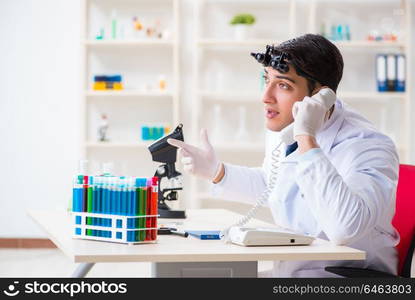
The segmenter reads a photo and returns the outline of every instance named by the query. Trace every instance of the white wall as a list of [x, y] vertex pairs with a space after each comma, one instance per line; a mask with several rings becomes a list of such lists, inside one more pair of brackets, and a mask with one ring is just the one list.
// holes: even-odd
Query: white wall
[[71, 177], [74, 173], [79, 153], [79, 100], [78, 83], [80, 20], [79, 2], [64, 0], [1, 0], [0, 5], [0, 134], [1, 141], [0, 154], [2, 165], [0, 179], [0, 237], [35, 237], [44, 235], [26, 215], [27, 209], [40, 208], [66, 208], [70, 199]]
[[[75, 172], [80, 153], [80, 138], [79, 93], [80, 9], [78, 0], [0, 0], [0, 136], [1, 140], [0, 153], [2, 169], [0, 173], [0, 237], [39, 237], [45, 234], [25, 215], [28, 209], [55, 208], [64, 209], [68, 207], [71, 195], [71, 184], [70, 179]], [[192, 26], [193, 0], [182, 0], [181, 8], [182, 12], [181, 37], [182, 41], [181, 64], [182, 79], [181, 94], [183, 103], [181, 113], [185, 122], [189, 122], [189, 111], [192, 105], [192, 64]], [[233, 203], [225, 206], [243, 212], [248, 206], [238, 206]], [[415, 149], [415, 131], [413, 131], [412, 149]], [[415, 59], [412, 59], [412, 70], [415, 70]], [[415, 15], [415, 0], [413, 0], [413, 15]], [[412, 152], [412, 163], [415, 163], [415, 154]], [[413, 43], [415, 39], [415, 31], [413, 31]], [[415, 114], [415, 104], [412, 108]], [[413, 23], [415, 29], [415, 17]]]

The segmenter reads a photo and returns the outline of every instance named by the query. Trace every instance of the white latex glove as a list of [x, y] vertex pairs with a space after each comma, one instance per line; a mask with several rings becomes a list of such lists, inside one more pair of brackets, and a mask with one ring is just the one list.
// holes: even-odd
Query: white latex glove
[[168, 139], [167, 142], [171, 145], [175, 146], [179, 148], [179, 154], [182, 158], [181, 157], [181, 161], [184, 166], [184, 170], [191, 173], [196, 176], [210, 180], [213, 180], [219, 168], [220, 164], [218, 160], [215, 152], [212, 146], [209, 141], [206, 129], [202, 129], [200, 135], [202, 142], [202, 147], [200, 148], [187, 144], [179, 140], [173, 139]]
[[336, 95], [331, 89], [327, 88], [322, 88], [318, 93], [311, 97], [306, 97], [301, 101], [294, 103], [292, 111], [294, 119], [294, 125], [293, 136], [306, 135], [315, 137], [317, 133], [322, 127], [328, 115], [329, 110], [336, 101]]

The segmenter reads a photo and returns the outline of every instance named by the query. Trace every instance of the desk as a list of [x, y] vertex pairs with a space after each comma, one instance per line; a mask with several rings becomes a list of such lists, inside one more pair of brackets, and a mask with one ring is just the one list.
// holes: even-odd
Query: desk
[[[336, 246], [318, 238], [309, 246], [244, 247], [232, 244], [227, 244], [219, 240], [200, 240], [190, 236], [186, 238], [175, 235], [159, 235], [157, 244], [142, 244], [130, 245], [98, 241], [72, 239], [73, 230], [69, 213], [62, 211], [30, 211], [29, 215], [45, 230], [49, 238], [54, 242], [56, 246], [75, 262], [80, 263], [72, 277], [84, 277], [95, 263], [114, 262], [153, 262], [152, 274], [156, 277], [257, 277], [257, 261], [292, 260], [365, 260], [365, 252], [344, 246]], [[186, 210], [188, 218], [179, 220], [169, 219], [159, 219], [159, 224], [176, 221], [183, 222], [182, 228], [190, 230], [219, 230], [231, 225], [240, 219], [241, 215], [223, 209], [200, 209], [198, 210]], [[253, 219], [248, 225], [255, 227], [273, 225]]]

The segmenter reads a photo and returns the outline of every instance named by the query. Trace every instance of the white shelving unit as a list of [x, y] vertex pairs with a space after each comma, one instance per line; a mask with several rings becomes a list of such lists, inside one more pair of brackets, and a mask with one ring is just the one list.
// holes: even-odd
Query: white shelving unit
[[[214, 105], [219, 105], [228, 109], [222, 117], [229, 118], [232, 124], [235, 120], [230, 117], [235, 115], [236, 107], [243, 106], [250, 113], [255, 112], [259, 125], [263, 121], [259, 75], [257, 80], [244, 83], [237, 83], [228, 87], [226, 83], [219, 87], [211, 86], [204, 86], [202, 82], [211, 80], [225, 81], [225, 78], [221, 78], [218, 71], [210, 73], [206, 80], [203, 73], [211, 66], [205, 62], [213, 60], [225, 54], [224, 62], [215, 62], [226, 66], [232, 60], [235, 64], [235, 57], [243, 57], [247, 59], [239, 61], [249, 65], [250, 72], [247, 73], [252, 77], [257, 68], [256, 63], [248, 57], [251, 50], [262, 50], [265, 45], [285, 40], [296, 35], [296, 21], [297, 1], [236, 1], [228, 0], [219, 1], [211, 0], [195, 1], [194, 24], [194, 71], [195, 81], [193, 94], [195, 99], [193, 108], [192, 119], [193, 136], [197, 140], [199, 131], [203, 127], [211, 128], [213, 124], [207, 124], [206, 116]], [[228, 23], [234, 14], [252, 10], [258, 12], [270, 23], [279, 16], [283, 17], [286, 23], [284, 32], [276, 31], [268, 33], [264, 22], [258, 31], [249, 38], [241, 40], [235, 40], [232, 36], [232, 32], [223, 33], [214, 27], [211, 31], [207, 24], [214, 24], [218, 26], [229, 27]], [[263, 137], [259, 140], [236, 141], [231, 139], [215, 142], [215, 136], [210, 136], [211, 142], [223, 160], [241, 164], [254, 166], [262, 163], [265, 142]], [[192, 177], [192, 185], [193, 205], [197, 207], [202, 205], [204, 200], [211, 198], [203, 189], [204, 183]], [[246, 70], [232, 64], [233, 69], [237, 71], [235, 77], [247, 77], [242, 73]], [[253, 129], [251, 135], [258, 131], [264, 132], [264, 126]], [[218, 16], [224, 18], [219, 21]], [[227, 15], [223, 15], [222, 9]]]
[[377, 49], [394, 47], [399, 48], [403, 48], [407, 47], [405, 42], [395, 41], [375, 41], [377, 42], [369, 41], [362, 40], [360, 41], [338, 41], [334, 42], [340, 49], [349, 47], [350, 48], [366, 47], [373, 48]]
[[[309, 28], [309, 32], [315, 33], [319, 33], [319, 26], [318, 22], [325, 18], [323, 10], [332, 10], [337, 7], [345, 13], [352, 10], [364, 15], [365, 9], [373, 9], [376, 5], [376, 13], [389, 9], [386, 7], [395, 6], [388, 12], [399, 20], [398, 30], [401, 34], [400, 38], [396, 41], [369, 41], [362, 39], [362, 34], [368, 33], [362, 28], [358, 28], [364, 32], [359, 32], [360, 36], [356, 40], [346, 41], [338, 41], [334, 42], [338, 47], [344, 56], [351, 50], [372, 53], [373, 63], [373, 71], [375, 68], [375, 56], [374, 49], [378, 53], [401, 53], [405, 55], [406, 59], [406, 88], [405, 92], [370, 92], [355, 90], [342, 91], [340, 82], [340, 90], [338, 94], [341, 99], [353, 106], [362, 102], [376, 104], [380, 104], [380, 128], [384, 133], [389, 134], [393, 137], [397, 146], [401, 163], [408, 163], [411, 159], [411, 134], [410, 130], [411, 118], [411, 98], [412, 84], [411, 71], [412, 47], [411, 38], [412, 34], [411, 29], [411, 0], [402, 0], [392, 1], [388, 0], [376, 1], [349, 1], [339, 0], [335, 1], [317, 0], [310, 1]], [[392, 121], [389, 117], [388, 105], [395, 104], [400, 108], [400, 115], [393, 129], [385, 129], [387, 123]], [[347, 67], [348, 62], [345, 58], [345, 70]], [[365, 115], [368, 111], [361, 111]], [[375, 81], [374, 75], [371, 79]], [[345, 21], [340, 19], [338, 22]]]
[[149, 92], [137, 90], [130, 90], [124, 91], [126, 90], [116, 91], [91, 91], [91, 90], [86, 92], [86, 96], [89, 97], [161, 97], [159, 98], [168, 97], [174, 97], [174, 93], [172, 92], [165, 92], [159, 91]]
[[[189, 88], [181, 83], [179, 34], [180, 22], [188, 22], [190, 16], [182, 16], [180, 10], [181, 0], [81, 0], [83, 7], [81, 80], [83, 105], [80, 112], [85, 116], [81, 138], [85, 157], [93, 161], [120, 160], [130, 171], [138, 169], [147, 175], [155, 170], [147, 149], [150, 142], [139, 141], [139, 122], [168, 122], [172, 129], [186, 118], [190, 119], [190, 124], [186, 124], [186, 141], [197, 142], [201, 127], [223, 126], [223, 133], [227, 138], [218, 140], [212, 133], [209, 138], [222, 159], [228, 162], [251, 166], [259, 166], [262, 162], [264, 151], [264, 138], [257, 133], [264, 133], [260, 84], [260, 65], [249, 56], [250, 51], [263, 51], [265, 45], [278, 43], [308, 32], [318, 33], [322, 16], [332, 15], [330, 10], [345, 11], [348, 17], [361, 14], [368, 6], [380, 11], [383, 5], [397, 6], [403, 13], [399, 26], [406, 38], [394, 42], [376, 41], [366, 41], [362, 36], [366, 31], [355, 37], [352, 27], [352, 40], [335, 42], [345, 57], [345, 73], [338, 92], [340, 98], [366, 115], [378, 111], [376, 117], [381, 130], [394, 135], [402, 163], [410, 161], [411, 81], [410, 62], [412, 58], [410, 0], [349, 0], [206, 0], [188, 1], [183, 4], [193, 7], [192, 61], [191, 112], [190, 116], [180, 116], [180, 110], [185, 108], [180, 99], [180, 86]], [[93, 13], [101, 8], [105, 9], [108, 19], [112, 8], [127, 11], [138, 11], [145, 16], [147, 10], [152, 17], [157, 9], [163, 9], [163, 15], [169, 15], [171, 34], [167, 39], [136, 39], [132, 38], [95, 40], [94, 36], [98, 19]], [[369, 71], [359, 69], [359, 64], [350, 64], [350, 56], [363, 60], [359, 54], [365, 53], [366, 64], [374, 70], [375, 53], [404, 53], [406, 57], [406, 93], [394, 92], [380, 93], [375, 90], [375, 77], [368, 76]], [[129, 70], [124, 76], [126, 83], [125, 89], [120, 91], [95, 91], [91, 89], [91, 74], [104, 72], [124, 74], [124, 68]], [[236, 13], [251, 13], [257, 17], [257, 22], [247, 38], [240, 40], [235, 39], [229, 21]], [[168, 69], [168, 88], [164, 91], [143, 89], [137, 84], [140, 74], [153, 75], [164, 67]], [[98, 108], [109, 114], [110, 130], [120, 138], [111, 137], [111, 142], [98, 142], [95, 135], [94, 112]], [[203, 204], [202, 200], [210, 198], [202, 183], [189, 175], [190, 184], [186, 186], [186, 192], [193, 199], [185, 202], [196, 208]], [[245, 141], [232, 139], [232, 134], [237, 128], [237, 109], [241, 106], [246, 108], [251, 138]], [[359, 84], [341, 88], [352, 72], [359, 75], [360, 83], [373, 81], [371, 86], [363, 88]], [[223, 124], [216, 124], [212, 116], [212, 108], [221, 106]], [[401, 109], [397, 122], [392, 117], [391, 107]], [[112, 111], [119, 116], [114, 120], [111, 115]], [[339, 22], [348, 22], [347, 18], [339, 18]], [[134, 136], [126, 133], [132, 130], [136, 131]], [[364, 23], [367, 18], [359, 18]], [[373, 65], [368, 61], [373, 58]]]
[[[84, 157], [93, 162], [114, 161], [115, 171], [121, 173], [151, 176], [155, 171], [155, 163], [151, 162], [147, 147], [153, 141], [141, 141], [139, 124], [155, 125], [163, 124], [173, 129], [180, 120], [179, 31], [179, 0], [104, 0], [81, 0], [83, 20], [81, 36], [82, 46], [81, 75], [82, 85], [82, 112], [84, 116], [82, 139]], [[126, 26], [132, 26], [132, 18], [135, 14], [142, 21], [144, 28], [156, 19], [160, 19], [164, 29], [168, 29], [170, 33], [168, 38], [147, 37], [120, 36], [113, 40], [106, 31], [105, 39], [99, 40], [95, 39], [95, 32], [99, 26], [108, 29], [111, 15], [115, 10], [119, 25], [124, 31]], [[92, 90], [92, 74], [123, 74], [124, 89], [115, 91], [98, 91]], [[109, 142], [99, 142], [95, 134], [97, 121], [95, 110], [105, 113], [109, 116]], [[163, 66], [166, 70], [167, 84], [166, 90], [156, 89], [158, 72]], [[152, 59], [157, 60], [159, 56], [163, 63], [153, 68], [150, 63]], [[148, 84], [148, 79], [155, 79], [151, 82], [152, 88], [142, 88], [143, 84]], [[97, 171], [98, 165], [93, 163], [91, 172]], [[159, 107], [165, 107], [158, 117]], [[125, 166], [117, 169], [117, 163]]]
[[204, 47], [213, 46], [234, 46], [232, 47], [241, 46], [257, 46], [262, 47], [263, 45], [276, 43], [276, 41], [270, 40], [255, 39], [249, 40], [236, 40], [216, 39], [201, 39], [197, 41], [198, 46], [206, 46]]
[[[201, 127], [209, 127], [215, 124], [206, 124], [205, 119], [209, 106], [216, 105], [228, 106], [243, 105], [251, 112], [257, 107], [262, 107], [259, 80], [257, 86], [252, 81], [248, 81], [243, 77], [255, 77], [255, 68], [251, 65], [257, 63], [249, 58], [249, 51], [263, 50], [266, 44], [277, 44], [283, 41], [305, 33], [319, 33], [318, 29], [322, 11], [328, 6], [337, 9], [356, 10], [360, 13], [361, 6], [395, 5], [403, 13], [399, 27], [406, 37], [393, 42], [385, 41], [368, 41], [361, 37], [353, 39], [353, 31], [351, 41], [338, 41], [334, 42], [343, 54], [355, 51], [362, 52], [368, 51], [373, 59], [372, 69], [375, 69], [375, 52], [398, 52], [406, 55], [406, 92], [377, 92], [373, 83], [373, 88], [362, 89], [356, 88], [343, 90], [340, 86], [337, 96], [352, 106], [364, 104], [381, 108], [380, 121], [381, 130], [386, 128], [385, 124], [391, 121], [388, 114], [388, 105], [397, 105], [401, 110], [402, 114], [393, 130], [402, 164], [410, 160], [410, 109], [411, 91], [410, 64], [412, 57], [411, 38], [411, 9], [409, 0], [394, 1], [390, 0], [374, 1], [347, 1], [341, 0], [333, 1], [321, 0], [303, 1], [297, 0], [275, 1], [263, 1], [247, 0], [243, 1], [223, 0], [200, 0], [195, 3], [194, 21], [194, 70], [195, 82], [193, 91], [194, 101], [192, 120], [193, 135], [196, 140]], [[250, 160], [258, 165], [262, 162], [264, 143], [238, 143], [234, 141], [214, 143], [214, 137], [210, 138], [220, 155], [229, 155], [243, 166]], [[274, 24], [269, 35], [260, 30], [243, 40], [234, 40], [227, 23], [235, 13], [248, 13], [258, 16], [257, 20]], [[225, 83], [220, 86], [209, 86], [204, 83], [211, 81], [225, 81], [218, 68], [233, 68], [236, 77], [241, 79], [239, 86]], [[192, 194], [196, 199], [197, 206], [203, 205], [203, 201], [212, 198], [203, 187], [203, 183], [193, 178], [192, 185]], [[262, 16], [269, 18], [274, 10], [285, 14], [285, 19], [262, 20]], [[361, 74], [359, 69], [350, 70], [346, 67], [345, 76], [350, 72]], [[272, 31], [276, 27], [284, 27], [285, 36], [280, 32]], [[209, 63], [220, 66], [212, 72]], [[375, 82], [375, 76], [361, 79]], [[250, 68], [254, 72], [245, 72], [247, 64]], [[221, 25], [224, 29], [222, 34], [218, 29]], [[216, 61], [219, 57], [223, 59], [220, 63]], [[240, 64], [235, 63], [238, 56]], [[337, 22], [349, 22], [345, 19]], [[345, 58], [345, 66], [349, 63]], [[365, 115], [367, 111], [360, 111]], [[231, 108], [229, 115], [233, 114]]]
[[176, 46], [174, 41], [166, 40], [91, 40], [85, 40], [84, 42], [86, 46], [91, 47], [98, 47], [105, 48], [103, 47], [125, 46], [135, 46], [139, 47], [144, 46], [163, 46], [172, 47]]
[[141, 142], [131, 143], [127, 143], [113, 142], [109, 143], [105, 142], [88, 142], [86, 145], [87, 148], [139, 148], [139, 149], [148, 147], [151, 144], [149, 143]]

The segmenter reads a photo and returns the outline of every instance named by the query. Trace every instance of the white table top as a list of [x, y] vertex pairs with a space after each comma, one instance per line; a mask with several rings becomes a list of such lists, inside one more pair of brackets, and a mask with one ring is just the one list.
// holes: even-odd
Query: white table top
[[[49, 238], [69, 257], [75, 262], [198, 262], [221, 261], [248, 261], [297, 260], [364, 260], [366, 252], [343, 246], [336, 246], [324, 240], [317, 239], [309, 246], [278, 246], [256, 247], [245, 247], [232, 244], [227, 244], [219, 240], [201, 240], [190, 236], [186, 238], [175, 235], [159, 235], [157, 244], [141, 244], [131, 245], [99, 241], [72, 239], [73, 227], [71, 226], [69, 213], [62, 211], [30, 211], [29, 215], [45, 230]], [[182, 228], [188, 230], [219, 230], [231, 225], [238, 221], [241, 215], [221, 209], [186, 210], [188, 218], [184, 219], [159, 219], [159, 224], [167, 224], [174, 221], [183, 222]], [[254, 227], [273, 226], [271, 224], [253, 220], [248, 225]]]

